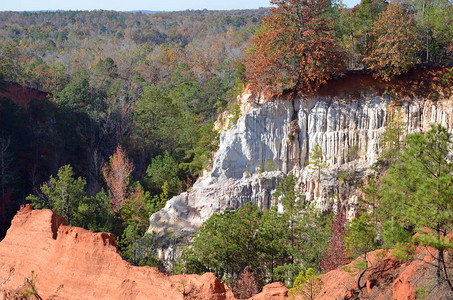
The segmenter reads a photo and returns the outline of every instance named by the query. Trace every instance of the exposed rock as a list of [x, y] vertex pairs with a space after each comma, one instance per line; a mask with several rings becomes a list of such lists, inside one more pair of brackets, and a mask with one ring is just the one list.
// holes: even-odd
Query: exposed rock
[[[49, 96], [49, 93], [43, 92], [35, 89], [24, 87], [16, 83], [8, 82], [0, 80], [0, 102], [6, 99], [9, 99], [15, 103], [15, 104], [25, 106], [23, 107], [28, 107], [29, 102], [33, 99], [44, 100]], [[0, 104], [0, 110], [1, 108], [1, 102]]]
[[202, 223], [215, 213], [230, 209], [237, 209], [247, 202], [252, 201], [257, 204], [264, 210], [275, 204], [273, 200], [272, 193], [278, 186], [280, 177], [284, 174], [280, 172], [264, 172], [261, 174], [245, 178], [241, 180], [229, 179], [222, 182], [216, 182], [203, 187], [204, 182], [199, 182], [194, 186], [192, 190], [181, 194], [171, 199], [160, 212], [151, 216], [150, 227], [148, 232], [159, 232], [157, 237], [165, 251], [159, 252], [161, 257], [167, 259], [172, 258], [179, 255], [179, 250], [170, 239], [165, 238], [176, 234], [178, 238], [190, 237], [201, 225]]
[[38, 293], [44, 299], [188, 299], [235, 299], [230, 289], [213, 274], [168, 276], [151, 267], [134, 267], [122, 259], [117, 252], [112, 233], [96, 233], [76, 227], [68, 226], [63, 218], [49, 210], [33, 210], [27, 205], [17, 213], [5, 238], [0, 244], [0, 299], [11, 299], [20, 294], [26, 288], [30, 288], [25, 283], [26, 278], [31, 279], [32, 270], [37, 276], [35, 282]]
[[284, 284], [280, 282], [274, 282], [263, 287], [263, 291], [260, 293], [252, 297], [250, 300], [264, 300], [271, 299], [280, 300], [287, 299], [288, 297], [288, 290]]
[[[31, 278], [31, 271], [36, 275], [34, 281], [38, 294], [44, 299], [214, 299], [236, 299], [231, 290], [212, 273], [201, 275], [182, 275], [168, 276], [151, 267], [135, 267], [120, 258], [113, 237], [110, 233], [97, 233], [77, 227], [67, 226], [63, 218], [49, 210], [32, 210], [28, 204], [20, 210], [15, 217], [5, 239], [0, 244], [0, 299], [22, 299], [22, 292], [29, 287], [24, 281]], [[389, 252], [383, 254], [382, 250], [377, 250], [368, 254], [369, 265], [373, 268], [364, 275], [362, 284], [367, 281], [367, 287], [359, 291], [356, 286], [357, 272], [354, 268], [355, 261], [345, 267], [334, 270], [320, 276], [323, 282], [321, 291], [315, 299], [396, 299], [415, 299], [417, 288], [436, 286], [435, 269], [429, 264], [416, 260], [403, 263], [392, 257]], [[288, 298], [288, 289], [281, 283], [277, 282], [265, 286], [260, 294], [253, 296], [250, 300], [276, 300]], [[431, 291], [430, 298], [435, 299], [451, 299], [451, 292], [445, 284]], [[425, 248], [418, 247], [417, 256], [432, 261]], [[447, 263], [451, 263], [451, 257], [447, 256]]]
[[[276, 204], [272, 196], [282, 177], [292, 172], [298, 177], [300, 187], [309, 201], [316, 201], [318, 207], [323, 210], [331, 210], [336, 208], [336, 203], [339, 199], [348, 212], [349, 217], [353, 216], [360, 192], [352, 186], [372, 172], [370, 168], [380, 155], [380, 136], [384, 130], [389, 114], [389, 109], [393, 110], [396, 103], [400, 106], [407, 123], [407, 132], [427, 131], [431, 123], [440, 123], [452, 130], [453, 126], [453, 98], [443, 98], [433, 102], [423, 98], [405, 98], [398, 102], [392, 103], [389, 96], [369, 91], [364, 92], [356, 91], [357, 95], [352, 98], [348, 95], [338, 96], [319, 96], [308, 99], [276, 99], [257, 104], [263, 99], [257, 99], [246, 93], [242, 95], [241, 101], [243, 114], [235, 125], [221, 133], [219, 149], [214, 160], [212, 170], [198, 180], [191, 191], [175, 197], [168, 202], [164, 209], [150, 217], [149, 233], [154, 232], [164, 240], [170, 230], [179, 237], [189, 237], [206, 220], [214, 213], [237, 208], [250, 200], [263, 209]], [[324, 170], [320, 182], [315, 174], [306, 164], [311, 150], [318, 143], [321, 147], [328, 168]], [[338, 179], [341, 173], [349, 171], [349, 181], [340, 182]], [[161, 259], [168, 256], [169, 251], [162, 251]]]
[[429, 264], [433, 262], [433, 258], [426, 253], [434, 249], [427, 249], [423, 247], [418, 247], [416, 251], [416, 256], [422, 260], [413, 259], [407, 262], [402, 262], [392, 256], [390, 251], [378, 250], [368, 253], [367, 257], [370, 270], [366, 272], [361, 280], [361, 286], [366, 282], [366, 287], [359, 290], [356, 284], [359, 271], [354, 268], [357, 260], [345, 266], [319, 276], [323, 282], [321, 291], [316, 297], [316, 299], [330, 300], [339, 299], [381, 299], [412, 300], [417, 298], [417, 289], [425, 290], [430, 287], [429, 299], [451, 299], [453, 296], [449, 288], [446, 283], [439, 284], [435, 276], [435, 267]]

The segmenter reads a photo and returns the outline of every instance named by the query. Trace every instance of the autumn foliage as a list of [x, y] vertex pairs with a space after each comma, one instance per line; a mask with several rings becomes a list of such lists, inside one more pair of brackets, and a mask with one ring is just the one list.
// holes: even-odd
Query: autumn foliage
[[345, 231], [346, 219], [344, 213], [337, 213], [333, 218], [330, 225], [332, 230], [332, 232], [329, 238], [328, 246], [323, 253], [320, 260], [320, 266], [321, 270], [327, 272], [335, 269], [350, 262], [348, 258], [348, 253], [345, 246]]
[[317, 89], [334, 75], [343, 73], [343, 53], [336, 43], [332, 19], [329, 15], [329, 0], [272, 0], [271, 4], [277, 6], [270, 9], [270, 16], [264, 19], [261, 28], [253, 38], [246, 58], [247, 76], [252, 90], [258, 92], [266, 86], [270, 86], [274, 92], [281, 92], [285, 89], [295, 87], [299, 90], [308, 93]]
[[119, 213], [125, 202], [127, 198], [127, 193], [129, 178], [133, 168], [132, 162], [130, 162], [123, 150], [120, 144], [117, 148], [115, 153], [110, 157], [110, 161], [103, 166], [102, 170], [103, 176], [111, 192], [111, 201], [112, 207], [115, 213]]
[[363, 60], [366, 65], [373, 71], [375, 77], [379, 77], [386, 81], [391, 80], [395, 75], [399, 75], [407, 72], [410, 68], [414, 67], [417, 60], [417, 53], [420, 48], [415, 31], [416, 26], [413, 17], [406, 12], [398, 5], [391, 3], [387, 8], [374, 23], [370, 33], [370, 44], [366, 55]]
[[235, 295], [241, 299], [246, 299], [251, 297], [258, 293], [258, 285], [252, 270], [251, 266], [247, 266], [241, 274], [240, 278], [234, 283], [233, 288]]

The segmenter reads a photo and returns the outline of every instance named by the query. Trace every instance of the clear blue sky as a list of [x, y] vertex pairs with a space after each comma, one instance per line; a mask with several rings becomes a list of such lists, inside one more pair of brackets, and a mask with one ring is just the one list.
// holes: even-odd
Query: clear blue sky
[[[139, 10], [166, 11], [174, 11], [190, 9], [226, 10], [227, 9], [244, 9], [264, 7], [270, 6], [270, 0], [179, 0], [0, 0], [0, 11], [10, 10], [15, 11], [55, 10], [91, 10], [98, 9], [124, 11]], [[360, 0], [343, 0], [349, 8], [360, 2]]]

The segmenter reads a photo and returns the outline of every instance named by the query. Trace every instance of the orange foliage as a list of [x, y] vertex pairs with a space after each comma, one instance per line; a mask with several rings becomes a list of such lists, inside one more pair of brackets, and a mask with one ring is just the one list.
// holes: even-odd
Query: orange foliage
[[263, 25], [252, 40], [252, 46], [249, 50], [246, 59], [247, 75], [252, 91], [257, 92], [266, 86], [270, 86], [274, 91], [280, 93], [286, 88], [294, 87], [306, 93], [310, 93], [316, 90], [335, 74], [342, 75], [344, 54], [336, 43], [333, 26], [333, 20], [328, 16], [329, 0], [272, 0], [270, 4], [278, 6], [270, 9], [271, 15], [263, 20]]
[[115, 213], [119, 213], [127, 198], [127, 191], [129, 180], [129, 178], [133, 168], [132, 164], [126, 156], [120, 144], [116, 151], [110, 158], [109, 163], [106, 163], [102, 169], [103, 176], [108, 186], [111, 191], [111, 201], [112, 207]]
[[374, 73], [374, 77], [379, 77], [386, 81], [390, 80], [396, 75], [400, 75], [406, 72], [414, 66], [417, 58], [417, 53], [420, 48], [415, 31], [416, 27], [415, 22], [411, 16], [396, 4], [390, 3], [387, 8], [374, 23], [370, 35], [371, 42], [364, 61]]

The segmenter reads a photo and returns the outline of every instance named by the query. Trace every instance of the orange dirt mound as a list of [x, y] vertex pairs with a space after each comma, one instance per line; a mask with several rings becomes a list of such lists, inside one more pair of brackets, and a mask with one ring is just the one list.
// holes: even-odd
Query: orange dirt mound
[[[97, 233], [77, 227], [67, 226], [65, 219], [49, 210], [33, 210], [30, 205], [24, 205], [14, 218], [5, 238], [0, 244], [0, 299], [13, 299], [29, 286], [25, 282], [26, 278], [31, 278], [32, 270], [37, 277], [35, 281], [38, 294], [44, 299], [209, 299], [235, 299], [231, 290], [212, 273], [201, 275], [184, 275], [166, 276], [155, 268], [132, 266], [121, 258], [117, 251], [113, 235], [109, 233]], [[286, 293], [286, 288], [280, 286], [279, 293], [271, 284], [258, 299], [282, 299], [282, 291]]]
[[[34, 271], [36, 288], [42, 299], [215, 299], [235, 299], [231, 290], [211, 272], [203, 275], [182, 275], [168, 276], [160, 272], [156, 268], [132, 266], [121, 258], [117, 251], [113, 235], [109, 233], [97, 233], [77, 227], [67, 226], [65, 219], [49, 210], [33, 210], [30, 205], [25, 205], [15, 216], [4, 240], [0, 242], [0, 299], [22, 299], [21, 294], [27, 288], [26, 279], [31, 277], [31, 272]], [[343, 268], [336, 269], [320, 276], [323, 282], [322, 290], [315, 299], [415, 299], [418, 287], [435, 285], [434, 271], [431, 266], [419, 260], [403, 263], [392, 257], [389, 252], [381, 254], [383, 250], [377, 250], [367, 255], [371, 271], [366, 272], [362, 278], [360, 285], [365, 286], [360, 292], [356, 285], [358, 272], [354, 270], [354, 262]], [[263, 287], [263, 292], [251, 298], [253, 300], [275, 300], [288, 298], [288, 290], [282, 283], [276, 282]], [[452, 299], [449, 290], [440, 287], [433, 296], [437, 299]], [[431, 259], [424, 249], [418, 248], [418, 254], [426, 260]]]

